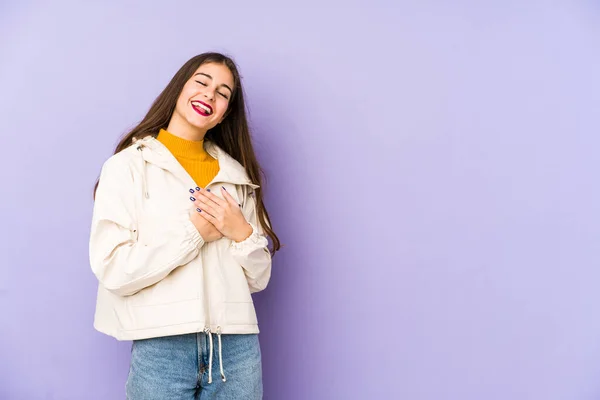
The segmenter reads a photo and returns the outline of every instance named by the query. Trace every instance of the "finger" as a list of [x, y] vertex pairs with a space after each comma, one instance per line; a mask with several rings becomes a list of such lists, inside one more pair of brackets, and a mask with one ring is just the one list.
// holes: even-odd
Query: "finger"
[[227, 202], [212, 193], [207, 189], [196, 193], [200, 196], [203, 196], [206, 200], [211, 201], [220, 206], [223, 207], [227, 204]]
[[212, 215], [215, 216], [218, 211], [216, 208], [211, 205], [215, 203], [210, 204], [205, 201], [201, 200], [203, 199], [198, 199], [193, 196], [190, 196], [190, 200], [194, 203], [194, 206], [208, 212]]
[[216, 215], [216, 213], [220, 211], [220, 207], [215, 203], [211, 201], [205, 196], [201, 195], [200, 192], [195, 192], [189, 199], [194, 202], [195, 206], [207, 211], [209, 211], [212, 215]]
[[235, 206], [241, 207], [241, 206], [229, 193], [225, 188], [226, 187], [221, 186], [221, 191], [225, 199], [230, 205]]
[[218, 220], [206, 212], [202, 211], [201, 209], [197, 208], [196, 211], [196, 215], [200, 216], [206, 223], [210, 224], [210, 225], [218, 234], [219, 238], [224, 236], [223, 235], [218, 229], [217, 230], [215, 223]]
[[[211, 215], [206, 212], [205, 212], [198, 208], [196, 210], [200, 216], [209, 222], [214, 226], [216, 222], [216, 219]], [[199, 210], [201, 211], [198, 211]]]
[[202, 193], [198, 192], [193, 196], [195, 196], [197, 200], [201, 201], [205, 207], [206, 209], [206, 206], [209, 206], [216, 210], [216, 209], [220, 208], [219, 204], [213, 201], [207, 196], [203, 193], [209, 193], [207, 192]]
[[218, 210], [214, 208], [211, 204], [209, 204], [206, 202], [199, 199], [196, 199], [193, 203], [198, 208], [214, 217], [218, 216]]

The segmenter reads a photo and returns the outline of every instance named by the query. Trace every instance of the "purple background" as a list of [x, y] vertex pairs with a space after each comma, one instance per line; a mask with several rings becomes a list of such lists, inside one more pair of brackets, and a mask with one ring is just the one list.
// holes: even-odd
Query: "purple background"
[[270, 288], [255, 297], [261, 323], [266, 399], [549, 400], [600, 399], [600, 191], [599, 187], [600, 5], [592, 1], [453, 1], [397, 1], [395, 5], [374, 2], [369, 5], [300, 3], [294, 6], [223, 2], [3, 2], [0, 6], [0, 118], [2, 122], [0, 308], [0, 399], [122, 399], [128, 369], [130, 342], [118, 342], [92, 330], [96, 284], [87, 259], [92, 185], [120, 135], [138, 121], [175, 72], [189, 57], [207, 50], [225, 51], [236, 57], [243, 75], [258, 152], [269, 179], [267, 204], [285, 249], [276, 256]]

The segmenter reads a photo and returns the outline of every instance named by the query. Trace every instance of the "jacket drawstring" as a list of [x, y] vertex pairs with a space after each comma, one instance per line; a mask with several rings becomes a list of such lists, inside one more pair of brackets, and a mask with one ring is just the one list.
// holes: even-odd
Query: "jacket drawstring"
[[221, 332], [221, 328], [219, 325], [217, 328], [217, 334], [219, 346], [219, 358], [220, 370], [221, 378], [223, 382], [226, 382], [226, 378], [224, 373], [222, 355], [222, 351]]
[[[213, 353], [214, 349], [213, 348], [213, 341], [212, 334], [210, 328], [206, 327], [204, 331], [207, 336], [208, 336], [209, 340], [209, 359], [208, 380], [208, 384], [212, 384], [212, 373]], [[219, 355], [220, 373], [222, 381], [226, 383], [226, 377], [224, 373], [223, 363], [222, 358], [222, 350], [221, 331], [221, 327], [219, 326], [216, 333], [217, 335], [219, 347]]]
[[137, 150], [141, 153], [140, 154], [142, 161], [142, 180], [143, 192], [146, 199], [150, 198], [149, 197], [149, 194], [147, 188], [146, 167], [146, 161], [143, 157], [142, 150], [144, 146], [145, 145], [141, 144], [137, 146]]
[[208, 384], [212, 384], [212, 370], [213, 350], [213, 341], [211, 332], [208, 326], [205, 330], [206, 335], [208, 335], [209, 339], [209, 370], [208, 374], [209, 374], [208, 380]]

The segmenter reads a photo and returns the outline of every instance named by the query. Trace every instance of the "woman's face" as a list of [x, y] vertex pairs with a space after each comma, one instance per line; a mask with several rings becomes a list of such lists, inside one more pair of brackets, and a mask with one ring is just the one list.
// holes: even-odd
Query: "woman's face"
[[179, 118], [186, 122], [192, 127], [203, 133], [212, 128], [222, 121], [227, 110], [234, 86], [233, 75], [227, 66], [219, 63], [205, 63], [200, 66], [186, 83], [183, 88], [176, 105], [175, 112]]

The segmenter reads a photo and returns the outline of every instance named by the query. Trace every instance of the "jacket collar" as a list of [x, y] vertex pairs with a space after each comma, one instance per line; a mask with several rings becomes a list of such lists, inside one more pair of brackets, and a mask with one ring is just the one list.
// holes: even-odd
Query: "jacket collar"
[[[251, 182], [247, 175], [245, 168], [236, 160], [218, 146], [210, 141], [205, 141], [205, 147], [206, 151], [219, 162], [219, 171], [211, 183], [227, 183], [241, 185], [247, 185], [255, 189], [260, 186]], [[161, 168], [169, 171], [181, 178], [184, 182], [193, 183], [193, 181], [189, 175], [169, 150], [153, 136], [149, 135], [135, 142], [134, 146], [138, 147], [141, 143], [145, 151], [142, 151], [144, 160]]]

